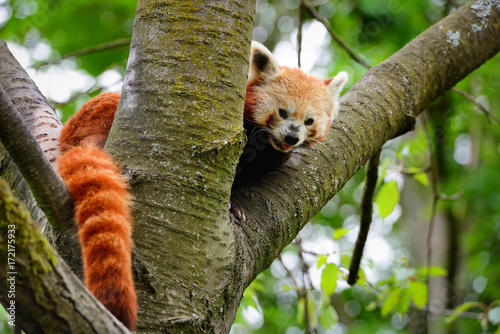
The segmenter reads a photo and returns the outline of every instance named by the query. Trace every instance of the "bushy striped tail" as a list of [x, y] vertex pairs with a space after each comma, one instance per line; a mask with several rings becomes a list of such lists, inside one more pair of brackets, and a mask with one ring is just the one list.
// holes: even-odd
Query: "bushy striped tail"
[[134, 330], [137, 320], [137, 300], [133, 282], [131, 263], [132, 232], [131, 197], [125, 177], [121, 174], [121, 170], [114, 162], [110, 155], [93, 145], [82, 145], [71, 148], [58, 158], [58, 171], [68, 187], [75, 205], [75, 217], [77, 222], [79, 238], [82, 248], [84, 271], [84, 283], [99, 301], [124, 324], [130, 329]]

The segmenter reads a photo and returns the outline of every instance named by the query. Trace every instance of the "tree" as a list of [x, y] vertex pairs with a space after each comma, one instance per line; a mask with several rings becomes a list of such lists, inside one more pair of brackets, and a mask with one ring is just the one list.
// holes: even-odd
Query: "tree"
[[[120, 162], [130, 177], [136, 201], [136, 219], [134, 264], [141, 311], [138, 332], [228, 332], [245, 288], [290, 243], [305, 224], [350, 178], [386, 141], [411, 129], [418, 114], [432, 101], [497, 52], [500, 45], [500, 33], [494, 27], [499, 22], [500, 10], [498, 2], [473, 1], [432, 27], [391, 57], [365, 74], [342, 99], [344, 111], [324, 144], [315, 149], [298, 151], [289, 163], [235, 193], [234, 198], [245, 210], [249, 219], [244, 225], [237, 224], [226, 214], [234, 172], [244, 141], [241, 119], [253, 9], [253, 2], [236, 3], [203, 3], [175, 2], [153, 6], [144, 2], [138, 3], [130, 55], [119, 109], [106, 147]], [[5, 76], [0, 83], [15, 108], [23, 115], [22, 99], [16, 99], [12, 76]], [[24, 314], [19, 324], [29, 330], [36, 313]], [[70, 241], [59, 243], [60, 254], [68, 261], [74, 256], [64, 251]], [[448, 38], [450, 32], [459, 36], [458, 40]], [[19, 75], [20, 69], [15, 68], [12, 75]], [[51, 119], [51, 125], [60, 126], [56, 120]], [[86, 317], [89, 323], [95, 324], [94, 318]], [[56, 134], [42, 131], [53, 139]], [[7, 139], [2, 137], [2, 141], [8, 149]], [[13, 68], [11, 63], [4, 63], [7, 68]], [[68, 274], [59, 274], [62, 281]], [[57, 232], [65, 227], [56, 225]], [[9, 57], [4, 51], [2, 59]]]

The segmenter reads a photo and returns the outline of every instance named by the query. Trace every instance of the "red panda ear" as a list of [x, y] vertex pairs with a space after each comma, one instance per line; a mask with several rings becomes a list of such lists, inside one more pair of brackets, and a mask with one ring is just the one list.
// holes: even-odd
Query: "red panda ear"
[[324, 80], [325, 85], [326, 85], [329, 92], [329, 96], [332, 102], [332, 104], [330, 116], [331, 122], [337, 117], [338, 113], [339, 106], [338, 99], [339, 95], [348, 79], [348, 76], [346, 72], [342, 71], [337, 74], [334, 78]]
[[324, 80], [325, 84], [329, 90], [329, 94], [332, 99], [337, 99], [344, 86], [348, 79], [348, 74], [344, 71], [338, 73], [335, 77], [327, 79]]
[[271, 52], [263, 45], [255, 41], [252, 41], [250, 60], [249, 75], [248, 82], [252, 81], [266, 78], [275, 76], [281, 72], [280, 68], [278, 64], [274, 58]]
[[323, 79], [325, 85], [328, 86], [334, 78], [333, 77], [328, 79]]

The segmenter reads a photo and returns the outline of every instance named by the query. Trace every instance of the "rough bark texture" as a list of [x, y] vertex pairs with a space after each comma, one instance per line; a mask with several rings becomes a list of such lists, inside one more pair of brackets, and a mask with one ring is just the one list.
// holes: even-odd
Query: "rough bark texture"
[[240, 259], [233, 230], [228, 214], [230, 191], [236, 164], [244, 144], [244, 135], [241, 112], [243, 108], [255, 1], [138, 1], [128, 66], [119, 107], [106, 147], [121, 163], [131, 178], [135, 200], [135, 252], [136, 284], [138, 288], [139, 316], [138, 332], [158, 333], [162, 332], [183, 333], [219, 333], [228, 332], [238, 305], [230, 300], [240, 300], [244, 287], [234, 269], [241, 269]]
[[23, 118], [33, 135], [37, 140], [50, 161], [54, 162], [57, 157], [60, 153], [57, 139], [62, 125], [56, 113], [46, 100], [28, 75], [20, 65], [10, 53], [5, 42], [0, 39], [0, 74], [0, 84], [5, 90]]
[[[478, 1], [469, 4], [429, 29], [389, 59], [369, 71], [343, 98], [343, 110], [325, 143], [314, 149], [297, 151], [287, 164], [238, 192], [235, 199], [244, 207], [249, 218], [243, 226], [228, 224], [226, 205], [235, 161], [241, 146], [241, 124], [236, 113], [242, 101], [242, 80], [245, 76], [248, 38], [232, 34], [236, 26], [250, 21], [251, 13], [245, 14], [222, 1], [215, 7], [187, 2], [180, 5], [139, 3], [125, 87], [116, 122], [112, 130], [108, 147], [122, 163], [132, 178], [136, 200], [136, 264], [140, 301], [139, 332], [228, 332], [243, 290], [283, 249], [309, 220], [386, 141], [411, 129], [416, 116], [432, 101], [496, 53], [500, 47], [499, 2]], [[191, 52], [206, 49], [206, 57]], [[134, 149], [134, 155], [130, 155], [129, 145]], [[163, 314], [154, 313], [159, 309], [165, 310]]]
[[41, 206], [54, 227], [67, 233], [75, 233], [76, 229], [74, 225], [70, 224], [73, 220], [73, 207], [71, 204], [71, 198], [66, 186], [61, 178], [57, 173], [38, 144], [36, 140], [31, 134], [17, 110], [0, 84], [0, 141], [7, 150], [20, 170], [24, 178], [28, 183], [40, 206]]
[[22, 204], [10, 193], [8, 185], [0, 179], [0, 257], [4, 262], [0, 267], [0, 292], [2, 304], [14, 318], [9, 319], [17, 326], [21, 327], [26, 333], [86, 333], [130, 333], [120, 322], [113, 318], [109, 312], [99, 303], [92, 296], [52, 249], [31, 219]]
[[[60, 154], [58, 140], [60, 130], [62, 125], [55, 112], [49, 104], [25, 71], [9, 51], [5, 42], [0, 38], [0, 83], [12, 103], [19, 113], [32, 136], [36, 139], [42, 150], [52, 164]], [[76, 231], [74, 221], [67, 215], [71, 207], [66, 187], [60, 178], [58, 182], [53, 178], [45, 177], [46, 187], [55, 191], [53, 198], [45, 201], [63, 203], [65, 207], [60, 213], [58, 222], [53, 222], [60, 228], [53, 231], [44, 212], [35, 198], [32, 191], [21, 174], [13, 159], [8, 154], [4, 147], [0, 143], [0, 177], [6, 180], [17, 197], [23, 200], [33, 219], [42, 231], [56, 248], [58, 252], [78, 276], [82, 277], [80, 254], [78, 241], [75, 235]], [[50, 178], [53, 182], [47, 182]], [[21, 139], [16, 137], [15, 141]], [[36, 190], [40, 193], [40, 189]]]
[[366, 73], [342, 99], [343, 108], [325, 143], [314, 148], [297, 151], [286, 164], [238, 192], [234, 198], [245, 209], [248, 219], [242, 226], [231, 223], [227, 214], [230, 189], [243, 139], [241, 112], [243, 104], [254, 2], [223, 1], [201, 2], [139, 2], [126, 80], [117, 116], [107, 147], [120, 161], [131, 178], [136, 199], [135, 269], [140, 305], [138, 333], [223, 333], [229, 331], [244, 289], [260, 272], [266, 268], [307, 222], [387, 140], [411, 129], [415, 118], [429, 103], [500, 50], [500, 2], [480, 0], [468, 4], [429, 29], [390, 58]]

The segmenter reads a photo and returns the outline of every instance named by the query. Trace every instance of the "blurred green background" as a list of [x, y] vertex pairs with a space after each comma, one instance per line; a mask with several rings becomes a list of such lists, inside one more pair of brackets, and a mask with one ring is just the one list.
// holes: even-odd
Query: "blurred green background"
[[[376, 207], [357, 286], [351, 287], [346, 283], [349, 264], [359, 225], [359, 204], [364, 182], [364, 170], [360, 171], [322, 210], [273, 264], [247, 289], [231, 333], [350, 333], [361, 334], [424, 333], [423, 308], [429, 311], [429, 333], [500, 333], [500, 172], [500, 125], [494, 117], [488, 118], [477, 105], [457, 92], [449, 92], [427, 108], [425, 123], [418, 121], [415, 131], [387, 143], [381, 153], [380, 175], [375, 197]], [[128, 41], [132, 35], [135, 1], [78, 0], [68, 1], [0, 0], [0, 35], [65, 120], [88, 99], [102, 91], [120, 90], [128, 55]], [[372, 66], [378, 64], [437, 21], [455, 10], [463, 2], [440, 0], [386, 1], [340, 0], [336, 1], [311, 1], [310, 5], [327, 21], [329, 26], [357, 54]], [[258, 0], [254, 38], [273, 50], [280, 64], [296, 66], [299, 17], [303, 17], [301, 65], [305, 71], [321, 77], [330, 77], [343, 70], [349, 73], [348, 88], [367, 71], [333, 40], [323, 25], [301, 8], [299, 0], [272, 1]], [[489, 112], [500, 116], [500, 59], [497, 55], [458, 84], [457, 88], [468, 93]], [[430, 157], [426, 129], [429, 134], [439, 193], [453, 198], [439, 201], [433, 219], [431, 269], [426, 271], [427, 239], [434, 197], [432, 180], [429, 176]], [[12, 332], [6, 323], [0, 323], [0, 333]], [[95, 46], [103, 46], [104, 51], [85, 53]], [[70, 55], [83, 50], [84, 55], [75, 57]], [[426, 283], [427, 271], [431, 277], [430, 287]]]

